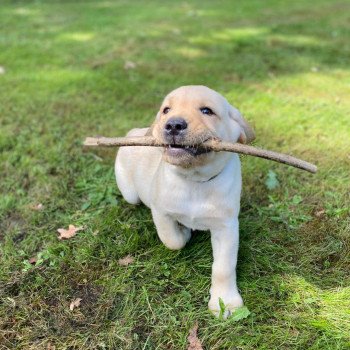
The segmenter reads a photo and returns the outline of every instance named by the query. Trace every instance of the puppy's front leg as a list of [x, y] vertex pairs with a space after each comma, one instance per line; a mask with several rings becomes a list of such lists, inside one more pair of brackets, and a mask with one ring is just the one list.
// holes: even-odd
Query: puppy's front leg
[[233, 310], [243, 305], [243, 301], [238, 291], [236, 283], [236, 267], [239, 241], [238, 222], [238, 218], [236, 218], [219, 229], [211, 230], [211, 238], [214, 261], [212, 267], [212, 283], [210, 291], [211, 297], [208, 305], [211, 312], [218, 316], [220, 315], [220, 298], [225, 305], [225, 311], [222, 317], [227, 318]]
[[152, 207], [152, 212], [153, 220], [156, 226], [157, 232], [159, 237], [165, 246], [172, 250], [177, 250], [183, 248], [191, 236], [191, 230], [188, 228], [178, 224], [178, 222], [174, 220], [169, 216], [153, 208]]

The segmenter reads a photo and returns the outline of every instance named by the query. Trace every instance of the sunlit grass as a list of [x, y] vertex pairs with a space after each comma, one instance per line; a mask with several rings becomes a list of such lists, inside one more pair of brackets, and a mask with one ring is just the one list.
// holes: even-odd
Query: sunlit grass
[[75, 32], [77, 33], [68, 33], [64, 34], [59, 37], [59, 40], [71, 40], [81, 42], [86, 42], [92, 40], [95, 36], [95, 34], [93, 33]]
[[180, 47], [176, 49], [175, 48], [175, 52], [189, 59], [201, 57], [205, 56], [205, 51], [198, 49], [197, 49], [190, 47]]

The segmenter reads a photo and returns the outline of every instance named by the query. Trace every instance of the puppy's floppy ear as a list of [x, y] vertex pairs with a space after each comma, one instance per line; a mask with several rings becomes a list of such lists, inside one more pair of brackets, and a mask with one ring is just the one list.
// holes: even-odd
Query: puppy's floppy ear
[[156, 117], [155, 119], [147, 131], [145, 135], [146, 136], [153, 136], [153, 130], [156, 124], [157, 123], [160, 116], [160, 113], [158, 112]]
[[155, 122], [154, 124], [154, 121], [148, 129], [145, 135], [146, 136], [153, 136], [153, 130]]
[[255, 138], [255, 134], [252, 128], [237, 109], [230, 105], [229, 106], [229, 114], [230, 118], [231, 118], [238, 123], [241, 128], [241, 133], [238, 142], [245, 144], [251, 143]]

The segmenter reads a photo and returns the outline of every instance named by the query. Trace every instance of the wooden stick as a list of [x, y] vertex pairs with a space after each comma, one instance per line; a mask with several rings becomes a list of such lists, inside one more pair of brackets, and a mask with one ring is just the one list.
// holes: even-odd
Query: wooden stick
[[[223, 141], [212, 139], [202, 143], [199, 147], [217, 152], [224, 151], [238, 153], [262, 158], [274, 161], [295, 167], [299, 169], [307, 171], [311, 173], [317, 173], [317, 168], [315, 165], [292, 156], [258, 148], [251, 146], [238, 143], [223, 142]], [[87, 137], [84, 142], [84, 146], [103, 146], [108, 147], [131, 146], [141, 146], [164, 147], [170, 146], [165, 144], [159, 143], [152, 137], [145, 136], [143, 137], [121, 137], [117, 138], [95, 137]]]

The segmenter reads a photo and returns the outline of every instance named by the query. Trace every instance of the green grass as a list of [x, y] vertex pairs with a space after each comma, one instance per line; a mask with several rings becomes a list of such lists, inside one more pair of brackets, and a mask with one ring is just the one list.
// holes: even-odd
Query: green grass
[[[349, 194], [350, 138], [349, 3], [344, 1], [198, 1], [139, 1], [91, 1], [2, 1], [0, 9], [0, 64], [6, 71], [0, 77], [0, 349], [47, 349], [49, 343], [59, 349], [186, 349], [188, 330], [198, 321], [198, 335], [206, 349], [350, 349], [350, 198]], [[240, 220], [241, 240], [238, 268], [238, 284], [250, 313], [246, 319], [221, 321], [212, 317], [207, 310], [212, 259], [209, 232], [196, 233], [187, 246], [179, 252], [169, 251], [159, 242], [147, 207], [127, 205], [116, 188], [113, 172], [114, 150], [83, 150], [81, 143], [85, 136], [98, 134], [108, 136], [123, 135], [130, 127], [150, 125], [163, 96], [172, 89], [185, 84], [204, 84], [222, 93], [252, 121], [257, 135], [256, 145], [292, 154], [317, 163], [320, 172], [313, 176], [285, 166], [250, 157], [243, 157], [244, 190]], [[58, 241], [56, 229], [72, 224], [85, 226], [84, 230], [71, 240]], [[269, 191], [265, 183], [270, 170], [276, 173], [280, 186]], [[119, 266], [118, 260], [130, 253], [136, 260], [127, 267]], [[70, 312], [69, 305], [74, 298], [82, 298], [81, 306]], [[136, 69], [124, 70], [125, 61], [136, 62]], [[27, 260], [39, 254], [40, 258], [35, 266], [30, 266]], [[39, 202], [45, 206], [41, 212], [30, 208]]]

